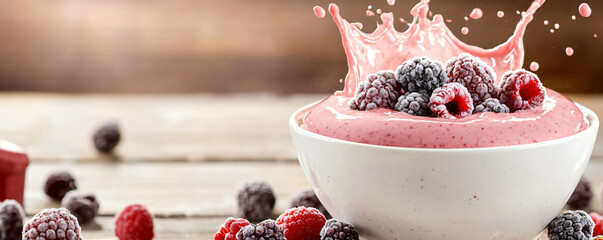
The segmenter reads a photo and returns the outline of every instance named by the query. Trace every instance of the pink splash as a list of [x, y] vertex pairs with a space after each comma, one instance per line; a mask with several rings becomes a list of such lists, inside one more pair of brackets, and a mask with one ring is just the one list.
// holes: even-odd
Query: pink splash
[[586, 3], [581, 3], [579, 7], [579, 12], [582, 17], [588, 17], [592, 14], [592, 10], [588, 4]]
[[479, 8], [474, 8], [470, 14], [470, 17], [473, 19], [480, 19], [483, 15], [483, 11]]
[[504, 17], [504, 12], [502, 11], [498, 11], [497, 13], [497, 17], [500, 18]]
[[470, 30], [466, 27], [464, 27], [461, 29], [461, 33], [464, 35], [467, 35], [469, 31]]
[[572, 56], [574, 53], [574, 52], [573, 48], [569, 47], [568, 46], [565, 50], [566, 55], [568, 56]]
[[387, 2], [390, 6], [394, 6], [395, 4], [395, 0], [387, 0]]
[[373, 11], [369, 10], [366, 11], [366, 16], [371, 17], [369, 16], [374, 16], [375, 15]]
[[539, 63], [537, 62], [533, 62], [535, 61], [531, 62], [530, 66], [530, 70], [534, 72], [537, 71], [538, 71], [539, 67]]
[[321, 19], [325, 17], [326, 13], [324, 9], [323, 8], [319, 6], [315, 6], [313, 9], [314, 12], [316, 17]]

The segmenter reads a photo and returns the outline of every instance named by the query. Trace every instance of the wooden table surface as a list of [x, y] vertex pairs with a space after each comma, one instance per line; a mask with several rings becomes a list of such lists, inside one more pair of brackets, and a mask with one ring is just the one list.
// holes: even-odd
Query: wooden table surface
[[[95, 193], [100, 203], [99, 215], [94, 223], [83, 226], [85, 239], [116, 239], [113, 235], [114, 215], [127, 205], [137, 203], [145, 205], [155, 216], [156, 239], [211, 239], [221, 223], [235, 212], [235, 194], [238, 186], [248, 179], [261, 179], [273, 186], [277, 199], [274, 213], [275, 217], [288, 208], [290, 198], [298, 191], [308, 188], [308, 183], [300, 167], [291, 141], [287, 124], [290, 114], [298, 108], [322, 98], [327, 95], [294, 95], [282, 96], [267, 94], [214, 95], [208, 94], [184, 95], [68, 95], [25, 93], [0, 94], [0, 137], [25, 147], [32, 161], [27, 173], [25, 203], [27, 216], [31, 216], [44, 208], [60, 206], [43, 194], [42, 186], [47, 176], [55, 170], [68, 170], [75, 176], [79, 191]], [[100, 124], [113, 120], [119, 121], [123, 137], [114, 157], [97, 154], [91, 143], [91, 135]], [[603, 142], [599, 138], [586, 174], [595, 185], [603, 181]], [[603, 95], [569, 95], [573, 100], [586, 106], [603, 116]], [[592, 209], [598, 210], [599, 195], [593, 202]]]

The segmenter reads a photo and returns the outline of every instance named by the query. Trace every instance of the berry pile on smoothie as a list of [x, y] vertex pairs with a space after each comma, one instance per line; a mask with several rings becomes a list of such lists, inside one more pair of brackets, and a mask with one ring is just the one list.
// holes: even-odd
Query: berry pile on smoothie
[[457, 39], [447, 27], [441, 15], [434, 15], [432, 19], [426, 18], [429, 11], [428, 0], [423, 0], [412, 9], [413, 20], [406, 32], [398, 32], [394, 29], [392, 12], [380, 14], [382, 22], [372, 34], [361, 32], [362, 24], [350, 23], [341, 17], [337, 5], [331, 3], [329, 11], [340, 30], [349, 68], [344, 88], [299, 115], [302, 128], [321, 135], [354, 142], [388, 146], [426, 148], [469, 148], [503, 146], [533, 143], [561, 138], [575, 134], [588, 128], [588, 124], [579, 108], [570, 100], [555, 91], [545, 88], [536, 74], [522, 68], [524, 55], [523, 40], [525, 29], [544, 0], [536, 0], [522, 15], [513, 35], [504, 43], [492, 49], [484, 49], [466, 44]]

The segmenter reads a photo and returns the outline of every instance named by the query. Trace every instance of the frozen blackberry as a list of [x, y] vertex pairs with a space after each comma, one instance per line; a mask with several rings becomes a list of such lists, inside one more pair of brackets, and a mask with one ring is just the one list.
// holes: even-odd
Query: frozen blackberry
[[58, 201], [60, 201], [64, 197], [66, 193], [77, 188], [76, 185], [75, 180], [71, 174], [65, 171], [58, 171], [60, 172], [55, 172], [48, 176], [44, 189], [46, 194], [50, 197]]
[[498, 98], [501, 89], [495, 84], [496, 74], [492, 68], [480, 59], [469, 54], [464, 53], [456, 57], [454, 57], [449, 60], [446, 65], [446, 73], [448, 78], [448, 82], [455, 82], [465, 86], [471, 95], [473, 101], [476, 106], [490, 98]]
[[594, 223], [590, 216], [585, 212], [581, 210], [576, 211], [567, 211], [562, 214], [558, 216], [549, 223], [548, 228], [548, 237], [552, 240], [590, 240], [593, 234]]
[[444, 67], [440, 62], [423, 57], [418, 57], [407, 61], [398, 67], [396, 74], [398, 81], [405, 92], [418, 92], [429, 96], [434, 90], [444, 85], [447, 80], [447, 78]]
[[287, 240], [284, 236], [283, 230], [278, 226], [274, 220], [266, 220], [256, 225], [249, 225], [243, 228], [237, 233], [236, 238], [238, 240]]
[[400, 93], [394, 73], [390, 71], [382, 71], [375, 74], [368, 75], [367, 80], [360, 82], [356, 91], [355, 96], [348, 104], [351, 109], [358, 110], [372, 110], [378, 108], [387, 108], [391, 109], [393, 108]]
[[22, 207], [17, 201], [13, 200], [6, 200], [0, 204], [0, 235], [1, 235], [0, 239], [7, 240], [20, 240], [22, 237], [23, 226], [23, 222], [25, 215]]
[[95, 146], [98, 151], [105, 153], [109, 153], [113, 151], [113, 150], [118, 144], [121, 138], [120, 130], [117, 123], [112, 122], [103, 125], [94, 133], [93, 137], [93, 141]]
[[593, 192], [592, 192], [590, 184], [586, 178], [582, 177], [579, 182], [570, 198], [567, 203], [570, 207], [577, 208], [584, 208], [588, 206], [593, 196]]
[[490, 98], [485, 100], [485, 101], [478, 105], [475, 105], [475, 109], [474, 111], [475, 113], [482, 112], [487, 112], [504, 113], [508, 113], [510, 112], [509, 108], [505, 105], [500, 103], [499, 99], [494, 98]]
[[22, 237], [23, 240], [39, 240], [43, 239], [62, 240], [83, 240], [81, 233], [81, 229], [76, 217], [69, 213], [69, 211], [63, 208], [57, 209], [46, 209], [39, 212], [25, 224]]
[[237, 195], [238, 211], [238, 216], [254, 221], [259, 221], [267, 218], [271, 213], [275, 204], [275, 197], [270, 186], [263, 182], [254, 181], [243, 184], [245, 185], [239, 190]]
[[78, 220], [80, 224], [86, 224], [90, 222], [94, 219], [98, 212], [99, 207], [99, 203], [97, 202], [96, 197], [92, 194], [82, 194], [77, 191], [69, 191], [65, 196], [62, 201], [61, 205], [72, 213]]
[[296, 194], [293, 198], [290, 207], [293, 208], [302, 206], [305, 207], [310, 207], [318, 209], [327, 219], [331, 218], [330, 214], [328, 212], [324, 206], [322, 204], [312, 189], [307, 189]]
[[321, 240], [359, 240], [359, 232], [355, 229], [353, 225], [343, 222], [341, 222], [335, 219], [329, 219], [325, 224], [320, 233]]
[[412, 92], [402, 95], [399, 99], [395, 106], [395, 110], [417, 116], [430, 116], [431, 112], [428, 105], [429, 103], [429, 98], [427, 95], [416, 92]]
[[474, 109], [472, 99], [469, 93], [465, 87], [458, 83], [448, 83], [443, 86], [435, 90], [431, 96], [429, 106], [432, 112], [440, 118], [455, 119], [459, 119], [471, 115]]
[[507, 105], [512, 112], [519, 110], [523, 110], [535, 108], [542, 105], [546, 95], [546, 91], [537, 75], [524, 69], [519, 69], [521, 70], [510, 71], [504, 74], [502, 78], [500, 99], [503, 104]]

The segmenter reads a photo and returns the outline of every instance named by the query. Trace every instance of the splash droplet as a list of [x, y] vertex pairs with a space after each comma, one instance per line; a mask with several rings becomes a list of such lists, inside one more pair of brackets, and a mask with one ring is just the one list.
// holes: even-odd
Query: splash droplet
[[498, 11], [497, 14], [498, 18], [500, 18], [504, 17], [504, 12], [502, 11]]
[[596, 38], [598, 38], [598, 35], [595, 33], [593, 36]]
[[395, 0], [387, 0], [387, 2], [390, 6], [394, 6], [395, 4]]
[[469, 31], [470, 30], [466, 27], [464, 27], [461, 29], [461, 33], [464, 35], [467, 35]]
[[555, 29], [559, 29], [560, 26], [557, 22], [554, 26]]
[[321, 19], [325, 17], [326, 12], [325, 11], [322, 7], [318, 6], [315, 6], [313, 9], [314, 12], [316, 17]]
[[581, 3], [579, 7], [579, 12], [582, 17], [588, 17], [592, 14], [592, 10], [588, 4], [586, 3]]
[[556, 31], [554, 29], [550, 29], [550, 32], [553, 33]]
[[549, 23], [549, 21], [548, 20], [544, 20], [544, 25], [548, 25]]
[[571, 56], [575, 53], [574, 52], [573, 48], [569, 47], [567, 47], [565, 51], [567, 56]]
[[382, 12], [382, 10], [381, 9], [377, 9], [376, 12], [377, 14], [381, 14]]
[[520, 15], [518, 14], [520, 14], [522, 13], [518, 10], [517, 9], [516, 14]]
[[572, 15], [571, 18], [572, 20], [576, 20], [576, 16], [574, 15]]
[[539, 63], [537, 62], [533, 62], [535, 61], [531, 62], [530, 66], [530, 70], [536, 72], [534, 71], [538, 71], [539, 67]]
[[366, 11], [366, 16], [371, 17], [369, 16], [374, 16], [375, 15], [373, 11], [369, 10]]
[[474, 8], [470, 14], [470, 17], [473, 19], [480, 19], [483, 15], [483, 11], [479, 8]]
[[367, 9], [372, 9], [372, 5], [368, 5]]
[[464, 18], [465, 21], [468, 21], [469, 19], [466, 15]]
[[450, 19], [446, 19], [447, 24], [448, 23], [451, 23], [453, 21]]

